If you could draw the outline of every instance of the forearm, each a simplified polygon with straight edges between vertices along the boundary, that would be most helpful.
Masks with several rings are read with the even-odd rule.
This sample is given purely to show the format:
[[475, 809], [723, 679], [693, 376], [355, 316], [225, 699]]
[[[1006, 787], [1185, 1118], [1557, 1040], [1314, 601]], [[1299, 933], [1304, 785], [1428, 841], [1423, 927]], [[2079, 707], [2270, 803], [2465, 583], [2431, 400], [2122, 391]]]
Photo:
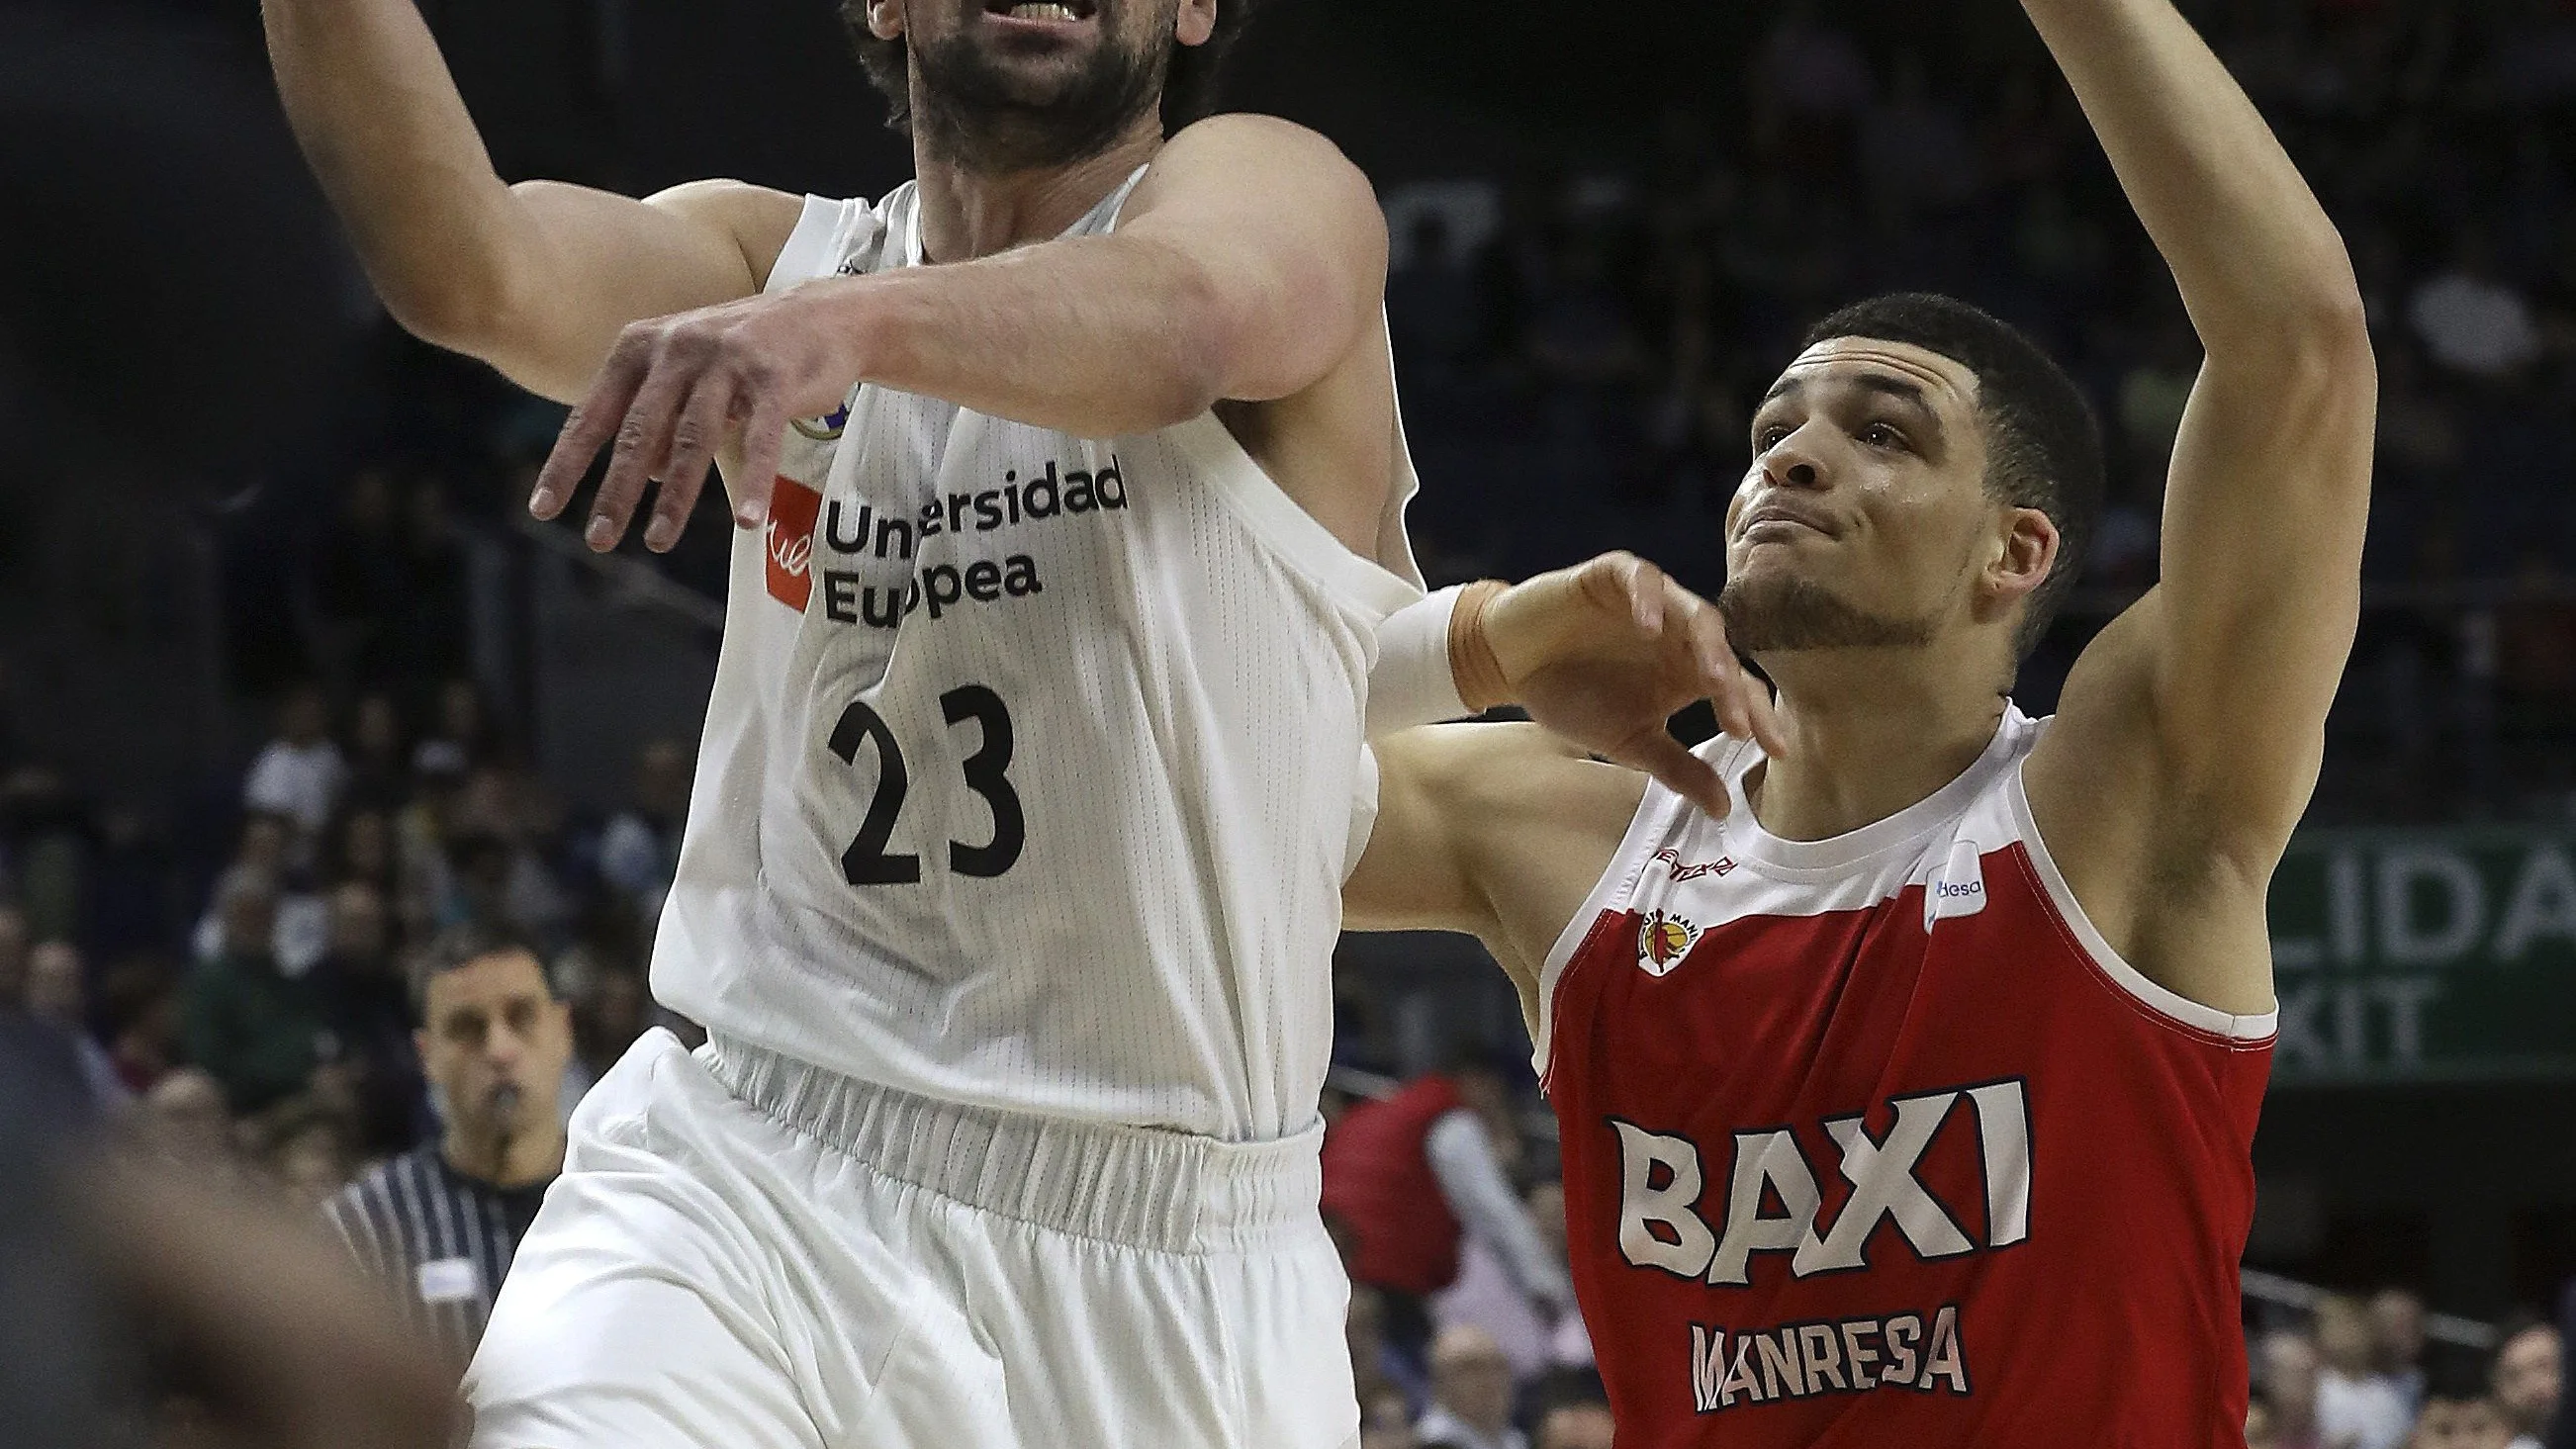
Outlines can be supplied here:
[[434, 337], [462, 330], [467, 316], [504, 291], [501, 259], [516, 221], [513, 195], [497, 173], [414, 0], [262, 0], [266, 37], [284, 107], [298, 141], [387, 307], [410, 329]]
[[2324, 326], [2342, 327], [2359, 314], [2359, 295], [2348, 256], [2336, 229], [2251, 101], [2169, 0], [2024, 0], [2024, 7], [2058, 61], [2105, 149], [2135, 209], [2172, 271], [2214, 364], [2240, 353], [2267, 354]]
[[1070, 239], [1028, 247], [981, 260], [815, 283], [806, 289], [855, 343], [859, 381], [948, 401], [973, 411], [1086, 437], [1104, 438], [1158, 430], [1202, 415], [1222, 396], [1225, 324], [1216, 288], [1195, 259], [1156, 243], [1106, 237]]

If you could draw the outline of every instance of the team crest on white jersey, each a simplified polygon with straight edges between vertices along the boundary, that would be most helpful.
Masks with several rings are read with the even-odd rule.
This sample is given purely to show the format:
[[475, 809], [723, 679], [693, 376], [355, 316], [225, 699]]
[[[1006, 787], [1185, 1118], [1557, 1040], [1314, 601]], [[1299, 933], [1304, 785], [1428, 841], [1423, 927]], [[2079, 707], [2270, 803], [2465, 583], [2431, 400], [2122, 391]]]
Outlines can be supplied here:
[[1702, 928], [1685, 918], [1658, 909], [1650, 911], [1640, 923], [1637, 944], [1637, 962], [1649, 975], [1660, 978], [1668, 974], [1679, 965], [1702, 934]]

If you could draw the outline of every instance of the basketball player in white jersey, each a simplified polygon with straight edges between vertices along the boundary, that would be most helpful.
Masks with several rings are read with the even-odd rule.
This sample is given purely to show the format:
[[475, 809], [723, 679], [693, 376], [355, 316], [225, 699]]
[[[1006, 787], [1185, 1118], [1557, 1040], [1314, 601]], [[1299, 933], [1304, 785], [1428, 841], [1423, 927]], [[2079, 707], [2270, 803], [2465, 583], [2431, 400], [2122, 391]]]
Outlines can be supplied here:
[[[1422, 593], [1400, 520], [1411, 489], [1382, 323], [1385, 229], [1365, 179], [1318, 136], [1260, 117], [1202, 119], [1210, 59], [1242, 20], [1241, 0], [876, 0], [848, 6], [865, 57], [913, 136], [919, 177], [874, 205], [706, 181], [641, 201], [495, 176], [411, 0], [265, 0], [270, 44], [288, 113], [389, 307], [408, 328], [577, 407], [531, 505], [553, 516], [598, 448], [614, 443], [587, 534], [614, 547], [659, 479], [645, 541], [669, 547], [712, 457], [724, 459], [737, 522], [724, 641], [682, 855], [655, 946], [655, 994], [709, 1029], [700, 1054], [653, 1035], [601, 1081], [576, 1117], [565, 1171], [521, 1249], [466, 1384], [488, 1449], [678, 1446], [1346, 1445], [1358, 1429], [1340, 1323], [1347, 1289], [1316, 1212], [1318, 1120], [1339, 889], [1375, 811], [1365, 726], [1460, 713], [1449, 636], [1490, 639], [1496, 685], [1570, 733], [1714, 797], [1715, 775], [1661, 734], [1662, 715], [1734, 671], [1709, 609], [1628, 558], [1546, 580], [1466, 616]], [[1604, 703], [1589, 681], [1656, 681]]]

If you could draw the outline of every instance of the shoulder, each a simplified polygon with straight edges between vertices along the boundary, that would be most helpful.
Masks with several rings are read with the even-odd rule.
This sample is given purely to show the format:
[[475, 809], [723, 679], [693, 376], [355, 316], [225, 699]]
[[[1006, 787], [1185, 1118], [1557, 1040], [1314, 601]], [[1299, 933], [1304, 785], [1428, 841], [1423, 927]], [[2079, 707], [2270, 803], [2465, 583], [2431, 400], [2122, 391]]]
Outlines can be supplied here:
[[764, 280], [805, 213], [806, 197], [733, 179], [719, 178], [682, 183], [647, 198], [649, 205], [729, 236], [741, 251], [754, 276]]
[[1130, 214], [1147, 212], [1158, 206], [1216, 196], [1327, 209], [1383, 223], [1372, 183], [1335, 143], [1316, 131], [1278, 118], [1249, 114], [1227, 114], [1203, 119], [1177, 132], [1154, 158], [1129, 205]]

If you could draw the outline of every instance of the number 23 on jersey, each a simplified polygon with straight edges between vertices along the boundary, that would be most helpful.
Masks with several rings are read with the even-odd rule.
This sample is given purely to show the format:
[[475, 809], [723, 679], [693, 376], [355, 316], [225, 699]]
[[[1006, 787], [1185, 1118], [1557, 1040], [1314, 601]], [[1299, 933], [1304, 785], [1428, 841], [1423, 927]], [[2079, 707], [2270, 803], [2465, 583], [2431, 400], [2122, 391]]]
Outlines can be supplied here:
[[[980, 845], [952, 840], [949, 845], [949, 867], [959, 875], [992, 879], [1006, 873], [1018, 861], [1027, 839], [1021, 802], [1007, 775], [1013, 752], [1012, 722], [1006, 703], [989, 687], [968, 684], [941, 695], [944, 716], [952, 730], [973, 721], [981, 730], [980, 748], [961, 763], [965, 783], [988, 804], [994, 823], [992, 839]], [[832, 755], [855, 767], [861, 746], [873, 744], [880, 765], [877, 789], [857, 834], [841, 857], [844, 876], [853, 887], [917, 883], [922, 872], [918, 855], [889, 853], [885, 848], [898, 823], [909, 788], [909, 773], [898, 741], [884, 718], [862, 699], [846, 707], [827, 742]]]

